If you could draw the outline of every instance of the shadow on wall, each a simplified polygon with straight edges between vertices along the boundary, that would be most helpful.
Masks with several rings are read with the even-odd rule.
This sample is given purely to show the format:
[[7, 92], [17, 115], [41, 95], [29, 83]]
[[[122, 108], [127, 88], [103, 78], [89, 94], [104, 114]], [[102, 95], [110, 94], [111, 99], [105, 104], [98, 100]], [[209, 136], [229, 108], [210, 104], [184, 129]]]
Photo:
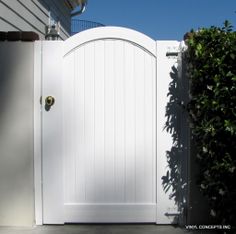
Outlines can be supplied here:
[[33, 83], [32, 77], [33, 73], [33, 52], [34, 50], [33, 43], [9, 42], [0, 42], [0, 69], [1, 73], [0, 78], [0, 162], [0, 226], [32, 226], [34, 223], [34, 211], [33, 156]]
[[167, 132], [171, 134], [172, 138], [172, 148], [168, 151], [166, 151], [166, 155], [168, 164], [168, 169], [166, 175], [162, 177], [162, 183], [164, 191], [169, 193], [170, 199], [174, 199], [177, 206], [179, 215], [177, 214], [171, 214], [175, 216], [174, 222], [182, 225], [186, 223], [187, 187], [187, 165], [189, 152], [188, 131], [188, 121], [187, 112], [184, 107], [188, 97], [188, 84], [186, 80], [184, 80], [181, 74], [182, 67], [180, 63], [177, 69], [174, 65], [170, 73], [171, 81], [169, 85], [169, 91], [167, 95], [169, 98], [166, 108], [166, 123], [164, 128]]

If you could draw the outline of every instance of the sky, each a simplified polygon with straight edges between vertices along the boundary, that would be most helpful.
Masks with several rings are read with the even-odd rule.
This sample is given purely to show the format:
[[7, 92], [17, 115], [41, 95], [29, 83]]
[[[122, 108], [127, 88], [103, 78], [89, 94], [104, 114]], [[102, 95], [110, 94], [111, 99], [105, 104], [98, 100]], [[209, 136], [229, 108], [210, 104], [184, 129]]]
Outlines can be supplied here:
[[185, 33], [193, 29], [197, 29], [203, 27], [218, 26], [222, 26], [225, 20], [229, 20], [236, 29], [236, 0], [88, 0], [87, 10], [77, 18], [79, 19], [92, 21], [101, 23], [107, 26], [116, 26], [127, 27], [143, 33], [156, 40], [182, 40]]

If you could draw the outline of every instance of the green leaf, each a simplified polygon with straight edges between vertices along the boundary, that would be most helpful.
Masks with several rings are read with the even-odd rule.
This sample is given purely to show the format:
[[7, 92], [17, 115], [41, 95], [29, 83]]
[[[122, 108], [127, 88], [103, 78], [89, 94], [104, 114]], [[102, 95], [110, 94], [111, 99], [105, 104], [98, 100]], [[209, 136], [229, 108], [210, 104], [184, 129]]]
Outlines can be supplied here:
[[233, 75], [233, 74], [230, 70], [226, 75], [228, 77], [234, 76]]
[[235, 59], [235, 54], [231, 53], [230, 56], [234, 61]]

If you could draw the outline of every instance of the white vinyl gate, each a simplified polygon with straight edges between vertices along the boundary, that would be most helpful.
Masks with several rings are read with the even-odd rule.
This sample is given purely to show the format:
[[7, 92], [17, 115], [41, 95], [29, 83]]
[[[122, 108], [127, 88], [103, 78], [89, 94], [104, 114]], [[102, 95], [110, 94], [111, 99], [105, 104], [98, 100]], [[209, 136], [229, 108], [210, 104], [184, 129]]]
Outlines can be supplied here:
[[[163, 190], [161, 186], [161, 177], [165, 170], [165, 149], [158, 138], [158, 132], [162, 131], [157, 121], [163, 122], [164, 115], [158, 119], [158, 106], [163, 109], [158, 92], [158, 47], [157, 42], [142, 34], [129, 29], [114, 27], [105, 27], [85, 31], [70, 38], [64, 42], [60, 41], [47, 41], [36, 44], [35, 51], [42, 51], [42, 58], [36, 57], [35, 69], [40, 69], [40, 73], [36, 75], [37, 88], [41, 84], [42, 94], [42, 133], [42, 159], [37, 159], [42, 168], [42, 187], [36, 187], [36, 222], [46, 224], [77, 223], [138, 222], [171, 223], [174, 219], [164, 213], [176, 211], [174, 203]], [[177, 61], [173, 60], [165, 60], [169, 70], [165, 73], [170, 73], [170, 67]], [[36, 181], [40, 176], [40, 168], [36, 164]], [[160, 54], [166, 52], [166, 47], [163, 43], [165, 49]], [[177, 41], [171, 43], [177, 46]], [[162, 154], [163, 159], [157, 157]], [[39, 196], [42, 188], [42, 197]]]

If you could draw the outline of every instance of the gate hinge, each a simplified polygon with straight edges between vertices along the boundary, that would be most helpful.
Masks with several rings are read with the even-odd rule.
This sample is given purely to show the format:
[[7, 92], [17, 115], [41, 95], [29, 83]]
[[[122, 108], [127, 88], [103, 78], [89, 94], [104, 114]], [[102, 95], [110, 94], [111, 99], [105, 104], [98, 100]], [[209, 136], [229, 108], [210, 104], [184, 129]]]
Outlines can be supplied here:
[[166, 56], [170, 59], [176, 59], [178, 56], [180, 51], [179, 50], [179, 46], [175, 46], [171, 47], [167, 47], [167, 49]]
[[173, 213], [169, 213], [167, 212], [166, 211], [165, 216], [175, 216], [180, 215], [180, 212]]

